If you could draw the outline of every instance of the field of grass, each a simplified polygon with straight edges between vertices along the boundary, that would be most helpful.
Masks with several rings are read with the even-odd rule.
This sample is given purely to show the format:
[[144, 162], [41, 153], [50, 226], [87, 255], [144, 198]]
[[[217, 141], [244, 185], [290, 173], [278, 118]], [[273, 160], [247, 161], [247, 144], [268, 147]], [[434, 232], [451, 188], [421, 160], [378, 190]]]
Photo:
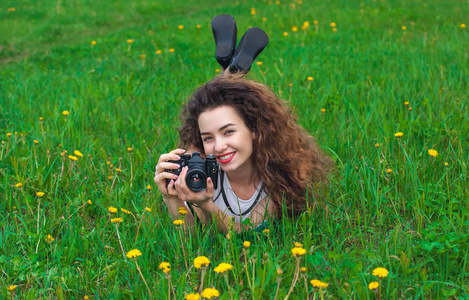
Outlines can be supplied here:
[[[468, 178], [469, 144], [468, 100], [469, 82], [469, 7], [469, 1], [330, 0], [326, 1], [183, 1], [61, 0], [55, 1], [4, 0], [0, 4], [0, 299], [180, 299], [203, 288], [217, 288], [221, 299], [321, 299], [469, 299], [469, 182]], [[310, 209], [294, 220], [286, 216], [266, 231], [225, 236], [210, 226], [186, 236], [173, 223], [152, 178], [159, 155], [178, 147], [179, 111], [191, 92], [218, 73], [210, 24], [212, 16], [223, 13], [233, 14], [238, 24], [238, 39], [250, 26], [262, 27], [271, 39], [248, 76], [271, 86], [280, 97], [289, 101], [299, 121], [317, 140], [336, 164], [325, 198], [310, 200]], [[212, 262], [205, 268], [194, 268], [194, 259], [203, 255]], [[221, 263], [230, 263], [234, 268], [220, 275], [214, 269]], [[293, 243], [300, 243], [306, 254], [292, 256]], [[384, 268], [389, 272], [384, 278], [373, 275], [375, 268]], [[127, 258], [128, 251], [139, 249], [141, 256]], [[326, 283], [328, 287], [315, 287], [313, 279]], [[370, 282], [379, 282], [378, 288], [370, 289]], [[112, 223], [111, 218], [122, 218], [122, 223]], [[167, 261], [172, 269], [158, 267]], [[244, 240], [251, 243], [249, 248], [243, 247]]]

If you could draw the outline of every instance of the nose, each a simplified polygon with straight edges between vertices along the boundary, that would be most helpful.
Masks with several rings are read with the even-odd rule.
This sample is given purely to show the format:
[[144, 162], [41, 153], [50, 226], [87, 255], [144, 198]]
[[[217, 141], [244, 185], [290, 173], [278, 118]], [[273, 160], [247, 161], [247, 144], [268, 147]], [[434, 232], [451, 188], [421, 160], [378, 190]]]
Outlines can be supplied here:
[[224, 139], [220, 138], [217, 138], [215, 142], [215, 153], [222, 154], [223, 154], [226, 149], [227, 149], [227, 145]]

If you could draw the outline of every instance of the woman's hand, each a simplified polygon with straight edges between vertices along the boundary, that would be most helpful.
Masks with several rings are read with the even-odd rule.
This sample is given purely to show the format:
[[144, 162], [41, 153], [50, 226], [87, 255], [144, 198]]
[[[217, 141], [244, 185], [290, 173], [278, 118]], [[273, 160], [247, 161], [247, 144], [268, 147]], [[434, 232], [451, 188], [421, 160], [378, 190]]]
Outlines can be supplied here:
[[189, 202], [197, 204], [203, 208], [204, 205], [207, 201], [212, 199], [214, 194], [214, 188], [213, 183], [210, 177], [207, 178], [206, 189], [202, 191], [198, 192], [194, 192], [187, 186], [185, 178], [186, 178], [188, 168], [186, 165], [182, 170], [179, 177], [175, 183], [175, 189], [180, 200]]
[[[156, 168], [154, 180], [158, 187], [164, 198], [171, 196], [177, 196], [177, 192], [174, 188], [174, 182], [180, 177], [166, 170], [170, 169], [175, 170], [179, 168], [179, 164], [169, 162], [170, 160], [175, 161], [179, 160], [181, 155], [185, 153], [185, 149], [175, 149], [169, 153], [161, 155], [156, 166]], [[170, 180], [169, 184], [166, 187], [166, 179]]]

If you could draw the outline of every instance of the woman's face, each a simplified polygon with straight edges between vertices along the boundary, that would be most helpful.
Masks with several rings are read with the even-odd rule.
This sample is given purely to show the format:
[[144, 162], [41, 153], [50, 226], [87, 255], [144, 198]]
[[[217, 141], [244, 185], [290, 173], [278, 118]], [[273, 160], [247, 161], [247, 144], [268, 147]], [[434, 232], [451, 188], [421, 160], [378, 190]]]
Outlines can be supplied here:
[[220, 166], [226, 172], [237, 171], [241, 171], [247, 167], [251, 167], [251, 156], [253, 149], [253, 142], [254, 134], [249, 130], [244, 121], [238, 114], [234, 108], [230, 106], [220, 106], [211, 110], [205, 111], [199, 115], [198, 122], [205, 153], [215, 155]]

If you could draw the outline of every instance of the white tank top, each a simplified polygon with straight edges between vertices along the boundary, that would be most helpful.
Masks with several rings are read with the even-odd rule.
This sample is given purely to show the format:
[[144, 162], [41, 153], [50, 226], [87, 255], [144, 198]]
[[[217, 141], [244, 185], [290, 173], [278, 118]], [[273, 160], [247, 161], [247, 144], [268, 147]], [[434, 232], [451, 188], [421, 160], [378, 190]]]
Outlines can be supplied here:
[[[250, 217], [251, 213], [260, 201], [267, 197], [267, 193], [264, 191], [262, 189], [263, 182], [261, 181], [257, 187], [256, 190], [250, 199], [244, 200], [239, 198], [232, 189], [227, 176], [220, 170], [218, 178], [218, 186], [214, 193], [214, 202], [223, 212], [229, 216], [234, 216], [236, 221], [240, 223], [244, 220]], [[223, 186], [225, 193], [226, 199], [231, 209], [228, 208], [225, 202], [221, 188]], [[221, 180], [223, 179], [223, 185]]]

